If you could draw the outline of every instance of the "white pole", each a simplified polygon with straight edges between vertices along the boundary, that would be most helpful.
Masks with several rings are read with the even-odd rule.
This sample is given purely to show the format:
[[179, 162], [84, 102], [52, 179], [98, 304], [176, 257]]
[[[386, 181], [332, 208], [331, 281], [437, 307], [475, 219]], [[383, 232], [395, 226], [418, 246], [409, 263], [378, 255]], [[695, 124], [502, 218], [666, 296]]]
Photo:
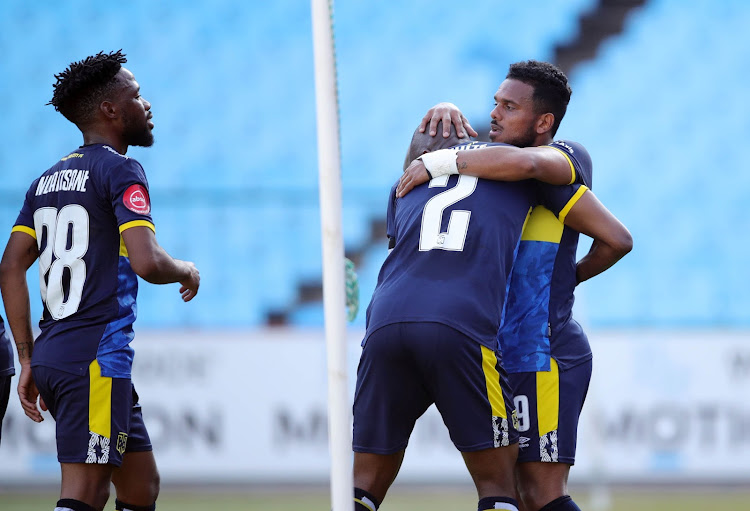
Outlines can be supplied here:
[[328, 374], [328, 415], [329, 449], [331, 460], [331, 498], [333, 511], [353, 511], [353, 492], [352, 483], [350, 415], [346, 363], [345, 275], [341, 214], [341, 184], [338, 107], [334, 44], [332, 27], [333, 13], [332, 0], [311, 0], [315, 73], [317, 120], [320, 204], [321, 212], [323, 272], [323, 285]]

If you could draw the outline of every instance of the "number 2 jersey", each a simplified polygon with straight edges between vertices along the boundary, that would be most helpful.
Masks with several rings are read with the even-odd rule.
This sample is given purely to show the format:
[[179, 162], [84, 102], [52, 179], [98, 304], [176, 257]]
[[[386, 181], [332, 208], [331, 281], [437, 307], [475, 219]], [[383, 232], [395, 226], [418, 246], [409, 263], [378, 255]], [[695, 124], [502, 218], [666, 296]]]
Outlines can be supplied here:
[[81, 147], [64, 157], [32, 183], [13, 230], [35, 237], [39, 251], [40, 291], [44, 309], [39, 325], [41, 332], [34, 344], [32, 366], [46, 366], [85, 376], [91, 362], [97, 358], [103, 377], [130, 378], [134, 350], [129, 345], [134, 336], [132, 326], [136, 317], [137, 276], [132, 270], [121, 233], [129, 228], [143, 226], [153, 229], [146, 176], [141, 166], [136, 160], [120, 154], [107, 145], [95, 144]]
[[[380, 270], [376, 288], [367, 311], [367, 329], [363, 345], [374, 331], [385, 325], [401, 322], [436, 322], [452, 327], [490, 349], [497, 349], [497, 338], [506, 291], [506, 283], [512, 267], [522, 229], [532, 207], [540, 201], [556, 212], [571, 208], [578, 186], [554, 187], [533, 181], [511, 182], [491, 181], [464, 175], [440, 176], [415, 188], [402, 198], [395, 198], [395, 187], [391, 191], [387, 221], [388, 236], [396, 242]], [[504, 145], [473, 142], [456, 146], [461, 150], [477, 149], [491, 145]]]

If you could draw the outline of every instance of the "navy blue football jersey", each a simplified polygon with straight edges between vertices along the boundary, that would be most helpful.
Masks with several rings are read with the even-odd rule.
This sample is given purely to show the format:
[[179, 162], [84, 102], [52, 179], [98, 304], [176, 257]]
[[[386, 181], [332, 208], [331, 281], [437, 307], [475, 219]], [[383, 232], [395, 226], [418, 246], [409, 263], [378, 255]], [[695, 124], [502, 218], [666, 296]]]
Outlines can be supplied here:
[[123, 155], [106, 145], [95, 144], [82, 147], [64, 157], [32, 183], [13, 230], [26, 233], [35, 238], [39, 249], [40, 290], [44, 309], [39, 325], [41, 332], [35, 343], [31, 366], [48, 366], [84, 376], [92, 360], [98, 359], [102, 377], [129, 377], [134, 353], [129, 344], [133, 337], [133, 323], [136, 317], [137, 278], [131, 267], [121, 233], [128, 228], [143, 226], [153, 229], [147, 180], [142, 167], [136, 160]]
[[377, 286], [367, 310], [367, 337], [380, 327], [397, 322], [436, 322], [450, 326], [491, 349], [496, 349], [496, 339], [508, 275], [512, 265], [516, 245], [535, 193], [535, 185], [531, 182], [510, 183], [482, 180], [469, 176], [441, 176], [415, 188], [403, 198], [393, 199], [388, 231], [396, 243], [380, 270]]
[[[576, 279], [576, 255], [579, 233], [563, 224], [565, 216], [579, 198], [592, 186], [592, 161], [586, 149], [576, 142], [561, 140], [550, 144], [550, 150], [557, 150], [566, 156], [570, 165], [572, 185], [543, 187], [543, 204], [535, 207], [523, 231], [516, 260], [509, 283], [503, 323], [498, 335], [507, 372], [550, 371], [550, 359], [554, 358], [563, 371], [591, 358], [591, 350], [586, 336], [579, 324], [572, 317]], [[549, 210], [550, 204], [557, 204], [556, 209]]]
[[4, 323], [2, 317], [0, 317], [0, 376], [6, 376], [15, 374], [13, 350], [11, 343], [6, 332]]

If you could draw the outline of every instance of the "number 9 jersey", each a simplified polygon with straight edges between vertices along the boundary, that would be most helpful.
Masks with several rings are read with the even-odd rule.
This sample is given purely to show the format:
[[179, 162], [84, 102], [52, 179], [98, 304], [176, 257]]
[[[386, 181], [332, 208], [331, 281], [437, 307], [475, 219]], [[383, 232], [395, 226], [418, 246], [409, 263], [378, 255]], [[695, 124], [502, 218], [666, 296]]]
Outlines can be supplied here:
[[136, 315], [137, 278], [131, 267], [121, 233], [131, 227], [144, 226], [155, 230], [151, 217], [147, 180], [142, 167], [137, 161], [119, 153], [107, 145], [95, 144], [81, 147], [63, 158], [32, 183], [13, 230], [23, 232], [35, 238], [39, 251], [40, 290], [44, 311], [39, 324], [41, 332], [35, 343], [31, 366], [45, 366], [84, 376], [92, 360], [98, 359], [102, 377], [129, 378], [134, 350], [128, 345], [133, 338], [133, 325]]

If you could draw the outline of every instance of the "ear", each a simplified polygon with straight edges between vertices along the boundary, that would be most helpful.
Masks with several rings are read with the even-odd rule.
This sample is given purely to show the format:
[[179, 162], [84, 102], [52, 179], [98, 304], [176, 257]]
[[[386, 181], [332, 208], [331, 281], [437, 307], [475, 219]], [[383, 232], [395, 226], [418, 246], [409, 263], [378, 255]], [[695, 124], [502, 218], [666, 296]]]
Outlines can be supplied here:
[[550, 113], [545, 113], [538, 118], [537, 123], [536, 130], [537, 134], [543, 134], [551, 130], [554, 124], [555, 119], [554, 114]]
[[113, 102], [105, 100], [101, 102], [99, 108], [102, 113], [109, 119], [113, 119], [117, 117], [119, 113], [117, 106]]

